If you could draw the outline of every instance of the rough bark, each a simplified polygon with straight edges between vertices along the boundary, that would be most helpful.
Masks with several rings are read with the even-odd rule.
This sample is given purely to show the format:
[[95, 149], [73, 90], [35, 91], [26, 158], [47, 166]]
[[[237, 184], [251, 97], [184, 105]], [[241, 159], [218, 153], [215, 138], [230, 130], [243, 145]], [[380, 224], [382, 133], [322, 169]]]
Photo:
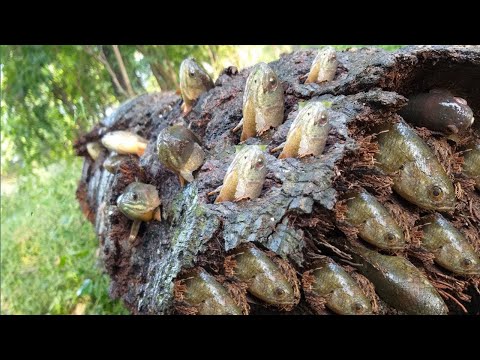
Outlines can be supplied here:
[[[340, 66], [333, 81], [322, 85], [303, 83], [315, 54], [315, 50], [301, 50], [284, 56], [270, 64], [281, 79], [285, 94], [285, 121], [276, 131], [272, 130], [260, 138], [250, 138], [246, 144], [266, 144], [270, 150], [282, 143], [297, 112], [299, 101], [317, 98], [332, 101], [332, 128], [323, 154], [318, 158], [277, 160], [276, 156], [267, 155], [269, 173], [260, 198], [246, 202], [213, 204], [214, 197], [206, 194], [221, 184], [227, 168], [233, 158], [240, 136], [229, 131], [241, 120], [243, 90], [250, 68], [238, 72], [232, 68], [225, 69], [216, 81], [215, 88], [201, 96], [190, 114], [181, 116], [180, 98], [172, 93], [142, 95], [125, 103], [115, 112], [78, 140], [75, 147], [78, 155], [86, 157], [77, 195], [82, 209], [94, 226], [99, 239], [105, 266], [112, 280], [111, 295], [122, 299], [134, 314], [174, 314], [174, 280], [183, 270], [201, 265], [214, 275], [224, 275], [223, 260], [241, 242], [252, 242], [272, 251], [294, 266], [299, 274], [309, 269], [319, 255], [330, 256], [344, 265], [371, 296], [380, 313], [397, 313], [375, 296], [371, 283], [348, 264], [349, 245], [357, 236], [337, 223], [342, 211], [335, 205], [344, 191], [358, 185], [366, 187], [397, 216], [411, 244], [403, 254], [423, 270], [445, 299], [451, 313], [480, 313], [478, 279], [457, 277], [435, 266], [428, 255], [418, 249], [418, 233], [414, 222], [425, 213], [392, 193], [388, 177], [378, 175], [373, 168], [374, 141], [368, 134], [374, 124], [394, 119], [398, 110], [407, 103], [407, 95], [437, 87], [447, 87], [458, 96], [465, 98], [474, 111], [477, 120], [480, 116], [480, 46], [423, 46], [406, 48], [394, 53], [372, 48], [339, 52]], [[176, 176], [160, 165], [155, 150], [156, 137], [163, 128], [178, 122], [188, 125], [201, 137], [208, 154], [204, 164], [195, 175], [195, 181], [181, 189]], [[421, 129], [416, 129], [434, 150], [459, 190], [456, 210], [449, 216], [479, 252], [480, 194], [460, 175], [461, 166], [451, 165], [455, 161], [461, 162], [460, 147]], [[127, 239], [131, 223], [115, 207], [116, 199], [134, 178], [156, 186], [161, 196], [164, 221], [142, 224], [137, 245], [129, 248]], [[102, 168], [103, 155], [94, 162], [86, 153], [85, 143], [98, 140], [107, 131], [127, 128], [150, 140], [147, 150], [139, 160], [133, 157], [113, 175]], [[292, 313], [313, 313], [303, 297]], [[480, 141], [479, 120], [468, 136]], [[253, 305], [251, 313], [271, 312], [259, 305]]]

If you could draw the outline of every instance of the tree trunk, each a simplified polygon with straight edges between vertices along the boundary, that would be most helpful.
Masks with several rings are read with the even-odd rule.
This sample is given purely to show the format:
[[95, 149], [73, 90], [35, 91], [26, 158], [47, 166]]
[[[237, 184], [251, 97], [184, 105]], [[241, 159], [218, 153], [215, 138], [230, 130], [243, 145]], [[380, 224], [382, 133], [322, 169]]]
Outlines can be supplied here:
[[[86, 156], [77, 194], [82, 209], [94, 226], [99, 239], [105, 266], [112, 281], [111, 296], [122, 299], [131, 311], [138, 314], [175, 314], [174, 280], [187, 268], [201, 266], [213, 275], [225, 275], [224, 260], [240, 243], [253, 242], [259, 247], [270, 250], [288, 262], [301, 274], [312, 267], [320, 254], [334, 259], [358, 279], [366, 290], [374, 288], [371, 283], [357, 274], [350, 256], [356, 237], [338, 224], [339, 209], [336, 205], [342, 194], [353, 186], [365, 186], [395, 214], [409, 241], [408, 249], [399, 255], [407, 258], [423, 271], [444, 298], [450, 312], [479, 314], [479, 277], [462, 278], [439, 268], [419, 249], [416, 221], [427, 213], [399, 198], [391, 189], [391, 179], [374, 171], [370, 132], [373, 125], [395, 119], [396, 113], [407, 101], [406, 96], [436, 87], [443, 87], [466, 99], [474, 111], [476, 120], [480, 118], [480, 46], [422, 46], [406, 48], [393, 53], [371, 48], [338, 52], [339, 66], [334, 81], [323, 84], [303, 84], [316, 53], [312, 50], [299, 50], [270, 64], [282, 81], [285, 94], [285, 121], [278, 129], [269, 131], [260, 138], [250, 138], [246, 144], [267, 144], [269, 150], [282, 143], [297, 112], [299, 102], [314, 98], [332, 102], [331, 115], [332, 128], [323, 154], [317, 158], [279, 160], [276, 156], [267, 155], [268, 175], [259, 199], [244, 202], [213, 204], [215, 197], [206, 195], [221, 184], [239, 141], [239, 135], [230, 131], [242, 119], [242, 98], [246, 79], [251, 68], [236, 72], [226, 68], [217, 80], [215, 88], [200, 97], [190, 114], [182, 118], [179, 97], [171, 93], [142, 95], [125, 103], [114, 113], [77, 141], [76, 148], [78, 156]], [[208, 156], [192, 182], [181, 189], [175, 175], [160, 165], [155, 152], [156, 137], [163, 128], [182, 121], [201, 137]], [[461, 166], [451, 166], [452, 158], [459, 159], [461, 147], [437, 135], [415, 129], [434, 150], [458, 189], [456, 209], [449, 217], [479, 252], [480, 194], [461, 174]], [[131, 224], [115, 207], [117, 197], [134, 178], [156, 186], [162, 200], [162, 222], [142, 223], [136, 246], [130, 247], [127, 240]], [[114, 176], [102, 168], [103, 156], [93, 162], [86, 152], [85, 143], [99, 139], [104, 133], [117, 129], [129, 129], [150, 140], [145, 153], [138, 161], [133, 156]], [[394, 314], [399, 312], [385, 303], [372, 291], [370, 296], [379, 314]], [[249, 298], [252, 313], [284, 312], [267, 307]], [[303, 296], [299, 304], [290, 313], [303, 314], [315, 313]], [[479, 142], [480, 128], [478, 120], [468, 135]]]

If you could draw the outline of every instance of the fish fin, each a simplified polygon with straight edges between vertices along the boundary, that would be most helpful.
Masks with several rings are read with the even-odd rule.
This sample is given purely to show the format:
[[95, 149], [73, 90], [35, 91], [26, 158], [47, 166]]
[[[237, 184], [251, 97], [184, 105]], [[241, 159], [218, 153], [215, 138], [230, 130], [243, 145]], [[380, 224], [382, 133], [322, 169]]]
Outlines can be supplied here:
[[140, 143], [137, 145], [137, 149], [136, 153], [139, 157], [143, 155], [146, 149], [147, 145], [147, 143]]
[[129, 237], [129, 242], [131, 243], [134, 241], [138, 234], [141, 223], [141, 221], [139, 220], [134, 220], [132, 225]]
[[153, 217], [155, 220], [160, 221], [161, 221], [161, 211], [159, 206], [155, 211]]
[[222, 185], [221, 185], [214, 190], [206, 194], [208, 195], [206, 196], [210, 196], [220, 192], [222, 188]]
[[238, 181], [238, 175], [237, 171], [234, 170], [227, 175], [224, 180], [223, 183], [220, 193], [215, 201], [215, 203], [217, 203], [225, 201], [231, 201], [235, 198], [235, 194], [237, 189]]
[[194, 178], [191, 172], [189, 171], [185, 171], [181, 170], [180, 173], [181, 177], [188, 182], [193, 182], [194, 180]]
[[285, 147], [286, 142], [283, 142], [283, 143], [276, 147], [270, 150], [270, 153], [274, 153], [281, 150]]
[[181, 189], [182, 188], [184, 187], [186, 182], [185, 181], [183, 177], [179, 174], [178, 175], [179, 180], [180, 184]]
[[243, 127], [243, 116], [242, 119], [240, 121], [232, 130], [233, 133], [237, 132], [239, 129]]
[[313, 63], [305, 81], [305, 84], [311, 83], [315, 83], [317, 81], [319, 70], [320, 65], [319, 62], [315, 62], [316, 58], [315, 57], [314, 63]]

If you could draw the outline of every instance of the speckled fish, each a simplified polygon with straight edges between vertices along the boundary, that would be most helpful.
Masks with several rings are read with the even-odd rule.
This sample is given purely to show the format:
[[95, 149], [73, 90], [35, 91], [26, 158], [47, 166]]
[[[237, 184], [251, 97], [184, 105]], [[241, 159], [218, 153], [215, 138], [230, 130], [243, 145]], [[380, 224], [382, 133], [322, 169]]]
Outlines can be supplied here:
[[142, 221], [148, 222], [154, 219], [160, 221], [161, 219], [160, 207], [161, 202], [157, 190], [155, 186], [139, 182], [135, 182], [128, 185], [122, 194], [117, 198], [117, 206], [124, 215], [133, 221], [129, 239], [131, 243], [136, 238]]
[[203, 93], [213, 88], [214, 84], [212, 80], [205, 70], [199, 65], [193, 57], [185, 59], [182, 63], [181, 62], [179, 75], [180, 79], [180, 89], [183, 100], [182, 109], [185, 113], [190, 112], [193, 104], [198, 97]]
[[106, 134], [102, 137], [101, 141], [104, 146], [108, 149], [112, 151], [116, 152], [120, 154], [135, 154], [139, 156], [143, 155], [148, 143], [148, 141], [142, 137], [129, 131], [119, 130], [121, 131], [113, 131]]
[[100, 143], [98, 142], [90, 142], [86, 144], [86, 148], [88, 153], [90, 156], [94, 161], [97, 160], [104, 149]]
[[424, 248], [433, 253], [435, 257], [434, 261], [441, 266], [457, 274], [464, 275], [480, 275], [480, 259], [467, 239], [448, 221], [438, 213], [425, 219], [425, 224], [422, 228], [423, 232], [423, 236], [421, 241]]
[[250, 247], [235, 255], [234, 254], [235, 265], [233, 273], [239, 280], [247, 284], [249, 292], [256, 297], [269, 304], [280, 306], [290, 306], [296, 302], [294, 291], [292, 286], [276, 264], [263, 252], [255, 247]]
[[434, 89], [429, 92], [419, 94], [409, 97], [409, 103], [398, 113], [408, 122], [419, 127], [425, 127], [431, 130], [446, 133], [446, 134], [462, 132], [472, 125], [474, 121], [473, 111], [463, 98], [453, 96], [448, 90], [440, 89]]
[[228, 201], [238, 201], [246, 199], [254, 199], [260, 196], [267, 172], [265, 154], [261, 147], [256, 145], [245, 145], [237, 153], [234, 159], [228, 168], [221, 187], [210, 193], [209, 195], [219, 191], [220, 192], [214, 203]]
[[480, 191], [480, 144], [476, 144], [475, 146], [464, 153], [463, 158], [464, 156], [463, 172], [466, 176], [475, 180], [475, 187]]
[[309, 155], [318, 156], [323, 152], [327, 139], [330, 128], [327, 109], [324, 103], [317, 101], [310, 101], [301, 109], [292, 124], [287, 135], [286, 142], [272, 151], [283, 148], [283, 150], [278, 157], [279, 159], [295, 157], [301, 158]]
[[313, 62], [305, 83], [320, 83], [333, 80], [335, 76], [338, 64], [335, 48], [328, 46], [319, 51]]
[[205, 159], [205, 154], [200, 140], [192, 131], [181, 125], [176, 125], [163, 129], [158, 136], [157, 141], [157, 149], [160, 163], [177, 174], [179, 178], [182, 188], [186, 182], [192, 182], [194, 178], [192, 173], [196, 170], [201, 167]]
[[371, 314], [372, 310], [370, 302], [354, 279], [340, 266], [332, 261], [323, 261], [319, 268], [310, 271], [314, 279], [312, 286], [312, 292], [316, 295], [326, 299], [326, 306], [332, 311], [341, 315], [362, 315]]
[[376, 200], [377, 199], [366, 191], [362, 191], [355, 194], [346, 201], [347, 210], [346, 215], [346, 222], [355, 227], [359, 230], [358, 235], [365, 241], [382, 249], [388, 249], [392, 250], [405, 248], [406, 242], [402, 230], [384, 206]]
[[240, 122], [232, 131], [236, 131], [242, 127], [241, 143], [249, 138], [262, 134], [269, 129], [278, 127], [283, 122], [284, 116], [284, 97], [283, 88], [275, 72], [265, 63], [259, 63], [254, 68], [247, 79], [243, 99], [243, 117]]
[[407, 314], [416, 315], [447, 315], [448, 309], [442, 298], [434, 287], [428, 280], [424, 274], [405, 258], [398, 256], [392, 256], [382, 255], [375, 251], [369, 250], [362, 246], [356, 245], [354, 249], [353, 257], [355, 262], [361, 264], [357, 269], [374, 284], [376, 293], [389, 305]]
[[424, 209], [443, 211], [453, 210], [455, 203], [455, 194], [452, 182], [430, 148], [424, 142], [408, 125], [403, 122], [389, 124], [381, 130], [388, 130], [379, 134], [378, 139], [379, 151], [376, 157], [378, 167], [393, 178], [393, 188], [398, 194], [410, 202]]
[[113, 174], [116, 172], [121, 163], [127, 159], [128, 159], [128, 155], [111, 154], [111, 155], [107, 157], [104, 161], [103, 166], [106, 170]]
[[196, 274], [181, 281], [185, 286], [185, 291], [183, 292], [184, 300], [187, 304], [197, 309], [199, 315], [242, 315], [242, 311], [237, 305], [227, 291], [214, 277], [207, 273], [204, 269], [200, 269], [197, 274]]

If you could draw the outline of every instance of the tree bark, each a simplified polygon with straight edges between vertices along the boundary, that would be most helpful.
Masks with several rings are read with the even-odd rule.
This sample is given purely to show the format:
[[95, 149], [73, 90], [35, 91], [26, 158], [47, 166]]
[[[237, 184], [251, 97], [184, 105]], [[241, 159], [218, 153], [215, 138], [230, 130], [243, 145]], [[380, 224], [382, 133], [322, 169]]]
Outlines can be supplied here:
[[[206, 195], [221, 184], [239, 141], [239, 135], [230, 131], [242, 118], [242, 98], [246, 79], [252, 68], [237, 72], [228, 67], [217, 79], [215, 88], [202, 95], [188, 115], [182, 116], [179, 97], [171, 93], [142, 95], [125, 103], [115, 112], [78, 140], [75, 146], [78, 156], [86, 156], [77, 196], [84, 213], [94, 225], [100, 242], [104, 264], [112, 280], [111, 295], [122, 299], [134, 314], [167, 314], [175, 312], [174, 280], [186, 269], [201, 266], [214, 275], [225, 275], [223, 261], [240, 243], [251, 242], [273, 252], [291, 264], [299, 274], [313, 267], [318, 256], [328, 256], [357, 276], [349, 256], [352, 242], [359, 241], [338, 224], [338, 199], [352, 186], [365, 186], [396, 215], [410, 243], [409, 248], [399, 255], [407, 258], [423, 271], [442, 295], [451, 313], [479, 313], [479, 279], [458, 277], [439, 268], [418, 249], [415, 223], [425, 212], [401, 199], [392, 192], [388, 177], [381, 177], [374, 170], [371, 146], [374, 142], [369, 135], [373, 125], [398, 118], [396, 112], [406, 104], [409, 95], [436, 87], [445, 87], [466, 100], [480, 119], [480, 46], [421, 46], [406, 48], [393, 53], [371, 48], [338, 52], [339, 66], [334, 81], [322, 84], [303, 84], [316, 53], [314, 50], [300, 50], [284, 56], [270, 64], [281, 80], [285, 95], [285, 121], [278, 129], [269, 131], [260, 138], [250, 138], [246, 144], [266, 144], [270, 150], [282, 143], [298, 110], [298, 102], [313, 99], [332, 101], [330, 114], [332, 127], [324, 153], [317, 158], [279, 160], [276, 156], [267, 154], [268, 175], [260, 197], [248, 202], [213, 204], [214, 197]], [[180, 189], [176, 175], [161, 166], [155, 152], [156, 137], [163, 128], [182, 121], [202, 138], [207, 157], [192, 183]], [[415, 129], [434, 150], [458, 189], [456, 210], [449, 217], [479, 252], [480, 195], [461, 174], [461, 167], [451, 167], [452, 158], [458, 158], [461, 147], [419, 129]], [[136, 245], [130, 248], [127, 240], [131, 224], [115, 207], [117, 197], [134, 179], [155, 185], [162, 200], [163, 221], [142, 224]], [[86, 142], [99, 140], [107, 131], [127, 128], [150, 140], [145, 153], [140, 159], [133, 157], [113, 175], [102, 168], [104, 155], [94, 162], [86, 155]], [[378, 306], [377, 314], [395, 314], [399, 312], [385, 303], [373, 292], [370, 297]], [[291, 313], [300, 314], [314, 313], [304, 297]], [[251, 313], [279, 312], [254, 301], [251, 305]], [[478, 142], [480, 138], [478, 121], [467, 135]], [[365, 288], [373, 288], [368, 279], [362, 279]]]

